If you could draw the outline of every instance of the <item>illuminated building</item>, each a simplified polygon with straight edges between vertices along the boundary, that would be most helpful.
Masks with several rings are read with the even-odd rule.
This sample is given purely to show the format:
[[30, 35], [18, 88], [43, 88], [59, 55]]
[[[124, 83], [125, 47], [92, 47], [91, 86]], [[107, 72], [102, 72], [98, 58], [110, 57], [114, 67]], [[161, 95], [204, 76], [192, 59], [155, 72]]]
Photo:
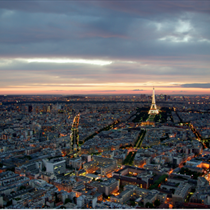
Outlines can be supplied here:
[[[131, 185], [140, 186], [138, 187], [147, 189], [147, 182], [143, 180], [138, 176], [142, 176], [139, 174], [144, 173], [148, 171], [144, 169], [131, 166], [127, 166], [122, 169], [118, 171], [113, 172], [113, 178], [114, 178], [120, 181], [120, 185]], [[137, 176], [130, 176], [128, 175], [133, 175], [131, 174], [137, 174]]]
[[88, 173], [93, 173], [95, 171], [100, 169], [100, 173], [102, 176], [106, 176], [109, 172], [110, 173], [116, 169], [117, 165], [117, 161], [115, 159], [99, 157], [100, 156], [93, 156], [93, 161], [88, 162], [83, 165], [84, 170]]
[[155, 100], [155, 91], [153, 87], [152, 103], [150, 109], [148, 113], [149, 114], [159, 114], [159, 110], [157, 108]]
[[122, 204], [129, 200], [132, 196], [133, 192], [133, 189], [127, 189], [125, 190], [118, 195], [116, 196], [111, 196], [110, 200], [112, 201], [110, 202], [114, 202]]
[[154, 127], [155, 126], [155, 122], [145, 121], [147, 122], [141, 122], [141, 126], [150, 126], [150, 125]]

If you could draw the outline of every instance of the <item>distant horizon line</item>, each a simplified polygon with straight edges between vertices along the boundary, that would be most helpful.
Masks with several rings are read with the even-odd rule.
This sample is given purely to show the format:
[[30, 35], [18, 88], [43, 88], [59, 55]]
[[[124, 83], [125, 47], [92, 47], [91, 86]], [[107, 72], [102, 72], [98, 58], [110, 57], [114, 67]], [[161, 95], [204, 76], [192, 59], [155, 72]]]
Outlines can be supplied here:
[[[120, 96], [127, 95], [131, 96], [146, 95], [153, 95], [151, 94], [145, 94], [147, 93], [143, 94], [143, 93], [141, 94], [70, 94], [72, 95], [66, 94], [4, 94], [0, 95], [0, 97], [5, 96]], [[210, 95], [210, 94], [166, 94], [160, 93], [162, 94], [154, 94], [157, 95], [165, 95], [182, 96], [196, 96], [198, 95], [203, 96]]]

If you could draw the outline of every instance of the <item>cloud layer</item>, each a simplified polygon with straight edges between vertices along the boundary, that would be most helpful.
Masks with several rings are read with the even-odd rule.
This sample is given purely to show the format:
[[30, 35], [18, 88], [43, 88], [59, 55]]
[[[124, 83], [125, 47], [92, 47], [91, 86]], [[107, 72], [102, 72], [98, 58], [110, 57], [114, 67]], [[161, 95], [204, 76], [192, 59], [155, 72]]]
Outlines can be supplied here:
[[[19, 90], [24, 92], [24, 87], [30, 87], [47, 85], [46, 91], [53, 90], [51, 85], [69, 84], [73, 85], [90, 84], [94, 87], [99, 89], [99, 83], [108, 85], [104, 90], [116, 90], [115, 85], [107, 84], [126, 84], [126, 90], [142, 90], [140, 86], [165, 86], [188, 88], [209, 88], [208, 79], [210, 75], [210, 30], [209, 26], [210, 18], [210, 4], [206, 1], [179, 1], [175, 0], [169, 1], [89, 1], [18, 1], [9, 0], [0, 2], [0, 61], [1, 87], [6, 91], [18, 86], [23, 88]], [[59, 60], [67, 60], [70, 62], [55, 62]], [[93, 61], [100, 61], [102, 65], [96, 62], [93, 66]], [[125, 89], [125, 85], [121, 85], [121, 91]], [[42, 58], [42, 62], [34, 61]], [[135, 87], [131, 86], [135, 83]]]
[[200, 83], [196, 83], [192, 84], [185, 84], [181, 85], [182, 87], [193, 88], [210, 88], [210, 83], [204, 83], [198, 84]]

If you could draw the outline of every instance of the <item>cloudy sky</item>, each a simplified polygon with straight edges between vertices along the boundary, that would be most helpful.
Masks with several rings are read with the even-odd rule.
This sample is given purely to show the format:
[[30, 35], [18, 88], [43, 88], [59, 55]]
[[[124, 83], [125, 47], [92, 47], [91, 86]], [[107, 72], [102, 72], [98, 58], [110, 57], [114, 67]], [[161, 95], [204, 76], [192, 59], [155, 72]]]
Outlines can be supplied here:
[[154, 85], [157, 93], [170, 94], [210, 94], [210, 0], [152, 0], [100, 0], [96, 1], [84, 0], [0, 0], [0, 94], [123, 94], [144, 94], [151, 93]]

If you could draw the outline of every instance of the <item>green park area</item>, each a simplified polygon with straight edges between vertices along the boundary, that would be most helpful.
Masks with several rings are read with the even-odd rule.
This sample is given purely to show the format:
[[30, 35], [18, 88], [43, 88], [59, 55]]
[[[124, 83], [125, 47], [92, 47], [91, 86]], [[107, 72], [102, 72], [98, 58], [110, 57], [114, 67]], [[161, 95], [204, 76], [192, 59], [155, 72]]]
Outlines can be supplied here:
[[136, 148], [140, 148], [143, 140], [146, 133], [146, 130], [141, 130], [140, 135], [139, 133], [138, 139], [135, 143], [134, 147]]
[[161, 176], [154, 182], [154, 184], [149, 187], [150, 190], [158, 188], [159, 184], [160, 184], [165, 181], [165, 180], [168, 176], [169, 175], [165, 174]]
[[147, 120], [147, 121], [151, 122], [155, 122], [154, 121], [155, 116], [156, 116], [158, 115], [154, 115], [150, 114]]
[[167, 107], [162, 107], [158, 116], [157, 114], [154, 119], [155, 122], [159, 122], [163, 123], [167, 122], [167, 118], [169, 117], [172, 118], [171, 115], [171, 110]]
[[133, 162], [136, 152], [130, 152], [127, 156], [123, 162], [123, 165], [133, 165]]
[[137, 111], [136, 118], [133, 119], [133, 122], [136, 123], [146, 121], [149, 115], [148, 116], [149, 107], [143, 107], [141, 108], [137, 108]]

